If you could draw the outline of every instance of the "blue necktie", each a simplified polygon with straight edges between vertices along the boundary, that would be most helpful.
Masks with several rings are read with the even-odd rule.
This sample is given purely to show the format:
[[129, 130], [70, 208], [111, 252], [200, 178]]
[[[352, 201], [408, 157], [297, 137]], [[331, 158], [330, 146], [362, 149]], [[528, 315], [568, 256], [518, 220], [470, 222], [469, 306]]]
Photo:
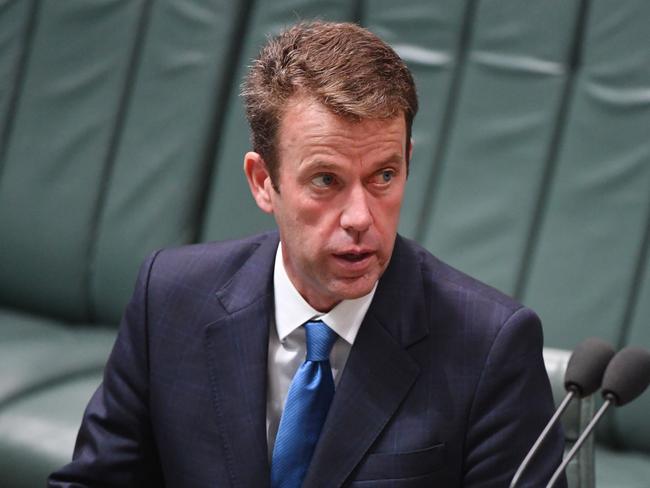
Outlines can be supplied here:
[[336, 333], [321, 321], [311, 321], [304, 325], [306, 332], [306, 360], [298, 369], [290, 385], [284, 409], [281, 418], [272, 456], [271, 479], [271, 488], [300, 488], [311, 459], [334, 394], [334, 384], [329, 359], [329, 355], [337, 337]]

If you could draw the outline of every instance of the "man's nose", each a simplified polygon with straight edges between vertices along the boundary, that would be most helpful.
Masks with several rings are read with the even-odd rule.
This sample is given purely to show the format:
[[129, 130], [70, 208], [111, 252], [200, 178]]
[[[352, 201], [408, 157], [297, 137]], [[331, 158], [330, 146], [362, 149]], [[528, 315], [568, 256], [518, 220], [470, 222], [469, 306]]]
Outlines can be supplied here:
[[368, 200], [368, 196], [363, 186], [352, 188], [341, 215], [341, 227], [350, 231], [364, 232], [372, 225], [373, 219]]

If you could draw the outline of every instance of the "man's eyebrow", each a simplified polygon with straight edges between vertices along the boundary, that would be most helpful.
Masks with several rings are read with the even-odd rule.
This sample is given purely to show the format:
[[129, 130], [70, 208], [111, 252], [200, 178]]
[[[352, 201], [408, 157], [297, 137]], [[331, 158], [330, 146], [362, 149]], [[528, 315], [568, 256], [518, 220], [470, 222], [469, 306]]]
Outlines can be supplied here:
[[375, 166], [383, 166], [392, 164], [396, 164], [400, 165], [405, 162], [405, 159], [403, 154], [399, 153], [394, 153], [388, 157], [376, 164], [378, 165]]
[[309, 169], [321, 169], [325, 170], [330, 169], [336, 169], [342, 167], [341, 163], [336, 163], [319, 159], [313, 160], [308, 160], [303, 163], [302, 167]]
[[388, 166], [401, 166], [405, 164], [405, 160], [402, 154], [395, 153], [385, 158], [374, 163], [372, 163], [371, 168], [379, 170]]
[[[333, 170], [345, 167], [345, 165], [340, 163], [319, 159], [305, 161], [302, 167], [308, 169]], [[405, 161], [404, 156], [400, 153], [395, 153], [377, 162], [372, 164], [372, 167], [379, 168], [389, 165], [402, 165]]]

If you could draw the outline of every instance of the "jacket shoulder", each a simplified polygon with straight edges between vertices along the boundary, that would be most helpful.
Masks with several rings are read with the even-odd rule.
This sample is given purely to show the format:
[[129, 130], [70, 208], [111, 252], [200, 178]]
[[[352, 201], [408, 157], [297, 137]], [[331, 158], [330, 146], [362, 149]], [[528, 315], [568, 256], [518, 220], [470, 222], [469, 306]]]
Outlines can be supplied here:
[[426, 294], [434, 294], [437, 298], [444, 297], [449, 299], [458, 298], [461, 293], [464, 302], [479, 302], [491, 305], [502, 310], [508, 315], [525, 307], [513, 298], [501, 291], [463, 272], [441, 260], [419, 244], [406, 238], [401, 238], [406, 252], [411, 253], [419, 264]]
[[150, 263], [151, 281], [161, 280], [177, 282], [190, 287], [197, 283], [209, 283], [214, 287], [220, 287], [232, 277], [261, 245], [276, 247], [278, 240], [277, 232], [268, 232], [241, 239], [194, 244], [160, 250], [156, 252], [146, 261]]

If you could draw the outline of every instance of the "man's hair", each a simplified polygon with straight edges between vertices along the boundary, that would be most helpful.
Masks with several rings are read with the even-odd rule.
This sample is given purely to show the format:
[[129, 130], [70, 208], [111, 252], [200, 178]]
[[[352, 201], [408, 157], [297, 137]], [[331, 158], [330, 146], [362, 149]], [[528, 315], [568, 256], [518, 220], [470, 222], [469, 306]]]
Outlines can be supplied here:
[[267, 42], [254, 62], [244, 82], [242, 93], [251, 130], [253, 148], [265, 161], [273, 184], [277, 191], [278, 163], [277, 132], [290, 99], [295, 96], [304, 96], [314, 99], [336, 115], [355, 122], [367, 119], [391, 119], [401, 114], [405, 117], [407, 144], [405, 157], [408, 165], [411, 128], [418, 106], [415, 86], [411, 73], [396, 52], [373, 33], [355, 24], [314, 21], [298, 24], [289, 28]]

